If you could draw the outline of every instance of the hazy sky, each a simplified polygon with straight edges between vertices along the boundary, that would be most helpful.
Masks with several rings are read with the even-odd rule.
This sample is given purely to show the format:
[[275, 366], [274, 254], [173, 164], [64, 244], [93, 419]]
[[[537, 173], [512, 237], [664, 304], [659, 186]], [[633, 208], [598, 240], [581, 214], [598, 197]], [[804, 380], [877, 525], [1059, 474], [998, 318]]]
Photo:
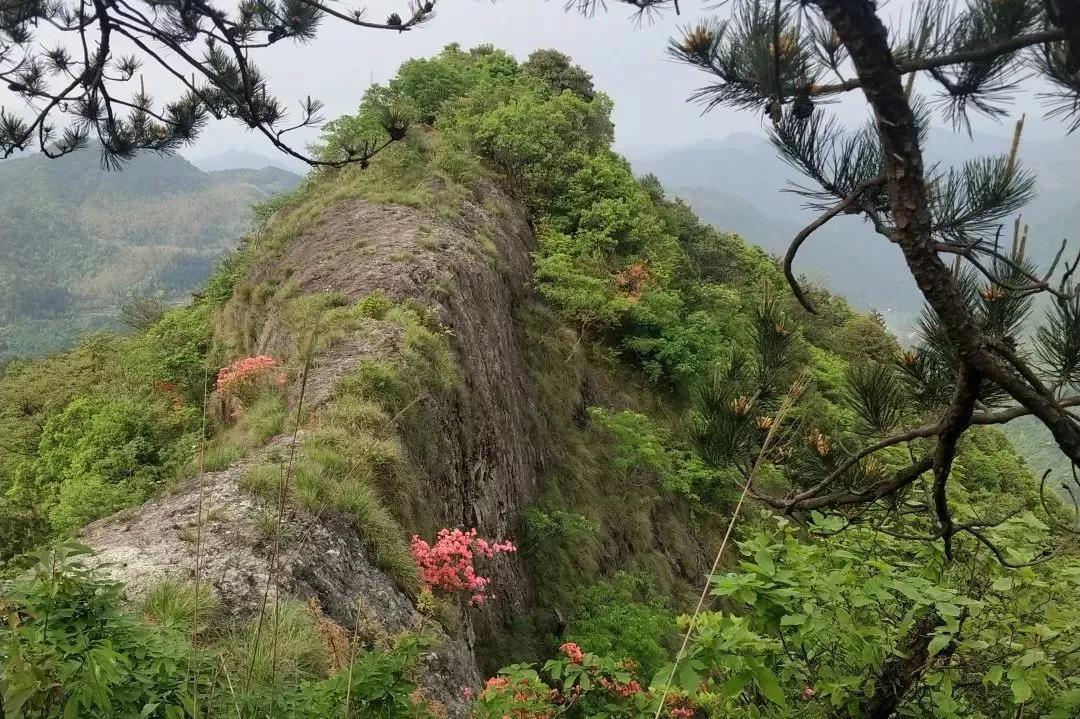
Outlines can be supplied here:
[[[612, 2], [608, 11], [589, 18], [563, 11], [562, 0], [440, 0], [434, 19], [414, 32], [396, 33], [359, 29], [331, 19], [325, 22], [316, 41], [308, 45], [280, 44], [255, 57], [272, 79], [271, 86], [280, 99], [293, 103], [308, 94], [325, 101], [327, 118], [355, 110], [362, 92], [372, 82], [385, 82], [405, 59], [434, 55], [450, 41], [469, 47], [488, 42], [523, 58], [535, 49], [553, 47], [565, 52], [594, 75], [596, 85], [614, 98], [617, 146], [624, 151], [646, 147], [683, 145], [707, 138], [719, 139], [733, 132], [764, 132], [761, 114], [720, 109], [702, 117], [699, 106], [686, 103], [688, 95], [709, 78], [702, 73], [668, 59], [665, 50], [668, 39], [678, 33], [678, 28], [701, 14], [699, 3], [683, 2], [692, 8], [680, 18], [667, 11], [650, 24], [634, 25], [626, 8]], [[225, 121], [212, 126], [186, 155], [205, 156], [236, 147], [272, 153], [274, 149], [243, 128]], [[367, 5], [369, 18], [381, 19], [394, 10], [402, 10], [402, 0], [375, 0]], [[859, 119], [865, 111], [861, 97], [851, 97], [843, 113]], [[1009, 128], [981, 121], [977, 126], [996, 134], [1008, 134]], [[901, 0], [889, 4], [894, 13], [913, 3]], [[1029, 124], [1028, 138], [1041, 134], [1038, 121]]]
[[[683, 17], [677, 17], [670, 10], [655, 17], [653, 23], [633, 23], [628, 8], [616, 2], [590, 19], [563, 9], [563, 0], [439, 0], [433, 20], [411, 32], [399, 33], [358, 28], [332, 18], [325, 20], [314, 43], [301, 46], [288, 41], [253, 53], [252, 58], [269, 76], [271, 90], [292, 109], [308, 94], [325, 102], [327, 119], [355, 110], [364, 91], [372, 82], [386, 82], [405, 59], [436, 55], [447, 43], [456, 42], [467, 48], [488, 42], [522, 59], [538, 48], [555, 48], [564, 52], [593, 74], [596, 86], [614, 98], [617, 148], [636, 156], [643, 150], [685, 145], [704, 139], [721, 139], [734, 132], [764, 133], [762, 113], [717, 109], [702, 117], [700, 106], [685, 102], [694, 89], [710, 80], [708, 75], [668, 59], [665, 51], [668, 39], [679, 34], [679, 28], [709, 13], [706, 0], [683, 0]], [[190, 157], [204, 157], [232, 149], [247, 149], [274, 156], [277, 151], [261, 136], [232, 121], [212, 123], [195, 146], [183, 152]], [[1019, 104], [1017, 111], [1028, 110], [1027, 139], [1062, 136], [1060, 124], [1043, 125], [1031, 96]], [[148, 86], [159, 101], [171, 99], [176, 82], [149, 61], [142, 66]], [[860, 93], [851, 93], [838, 104], [829, 105], [851, 121], [862, 121], [867, 110]], [[368, 18], [382, 20], [392, 11], [405, 12], [405, 0], [372, 0], [366, 5]], [[1011, 126], [976, 119], [976, 130], [1008, 136]], [[883, 12], [895, 17], [912, 7], [915, 0], [892, 0]], [[55, 33], [43, 28], [36, 38], [43, 46], [55, 41]], [[316, 135], [295, 136], [292, 143], [301, 147]], [[355, 0], [340, 0], [341, 7], [356, 8]], [[117, 53], [131, 50], [118, 45]], [[177, 68], [186, 73], [190, 70], [178, 64]]]
[[[699, 108], [684, 102], [699, 80], [696, 72], [667, 60], [664, 50], [667, 39], [676, 32], [680, 19], [668, 12], [653, 24], [636, 27], [621, 7], [590, 19], [564, 12], [561, 1], [525, 0], [440, 0], [435, 17], [422, 27], [402, 34], [356, 28], [337, 21], [324, 22], [316, 42], [308, 45], [280, 44], [255, 59], [269, 72], [275, 94], [294, 102], [308, 93], [324, 101], [328, 118], [355, 110], [362, 92], [372, 82], [386, 82], [405, 59], [435, 55], [446, 43], [457, 42], [466, 48], [483, 43], [491, 43], [521, 58], [539, 48], [553, 47], [567, 53], [594, 75], [596, 85], [616, 99], [615, 116], [619, 145], [632, 146], [658, 143], [676, 145], [715, 135], [719, 122], [726, 133], [736, 130], [754, 130], [760, 126], [759, 119], [743, 113], [716, 115], [702, 121]], [[206, 154], [234, 147], [266, 150], [257, 137], [240, 128], [221, 123], [205, 134], [191, 154]], [[401, 1], [377, 0], [367, 4], [369, 19], [380, 19], [405, 5]]]

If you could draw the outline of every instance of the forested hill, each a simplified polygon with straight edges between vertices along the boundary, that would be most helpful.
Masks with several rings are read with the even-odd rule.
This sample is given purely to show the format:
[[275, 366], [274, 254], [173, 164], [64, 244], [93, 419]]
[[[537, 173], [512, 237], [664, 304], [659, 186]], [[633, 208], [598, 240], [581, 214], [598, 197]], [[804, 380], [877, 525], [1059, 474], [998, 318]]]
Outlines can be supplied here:
[[174, 301], [202, 285], [217, 260], [251, 224], [250, 205], [297, 186], [300, 177], [277, 168], [204, 172], [180, 157], [140, 156], [118, 173], [101, 170], [98, 152], [88, 149], [56, 162], [40, 156], [14, 158], [0, 165], [0, 357], [38, 355], [65, 347], [81, 333], [115, 325], [118, 304], [134, 291]]
[[[673, 194], [683, 197], [703, 219], [724, 230], [736, 232], [773, 253], [783, 254], [794, 235], [816, 216], [803, 206], [803, 197], [787, 190], [805, 181], [783, 161], [765, 137], [736, 132], [726, 138], [664, 149], [640, 148], [628, 154], [638, 172], [653, 172]], [[795, 270], [821, 282], [862, 309], [882, 310], [891, 328], [908, 337], [922, 300], [908, 273], [896, 271], [903, 258], [895, 247], [876, 242], [871, 228], [857, 217], [841, 217], [825, 226], [800, 250]], [[1036, 262], [1049, 263], [1062, 238], [1074, 236], [1080, 217], [1074, 197], [1080, 174], [1075, 158], [1080, 152], [1079, 140], [1071, 136], [1048, 141], [1024, 137], [1019, 148], [1025, 166], [1034, 171], [1036, 186], [1035, 198], [1023, 211], [1023, 221], [1031, 226], [1031, 251]], [[927, 162], [954, 166], [981, 154], [1004, 151], [1012, 140], [1008, 137], [979, 134], [967, 138], [943, 129], [934, 129], [928, 133]], [[746, 172], [730, 173], [732, 167], [746, 168]]]
[[[329, 123], [315, 150], [326, 161], [387, 144], [371, 162], [318, 172], [259, 212], [259, 222], [193, 298], [131, 334], [99, 334], [45, 360], [12, 363], [0, 381], [0, 559], [10, 560], [0, 616], [0, 686], [12, 719], [258, 717], [285, 719], [783, 719], [1076, 717], [1080, 707], [1080, 569], [1072, 538], [1057, 529], [1068, 519], [996, 427], [973, 423], [960, 437], [947, 486], [931, 473], [938, 443], [926, 433], [944, 420], [954, 377], [933, 316], [919, 345], [904, 353], [882, 322], [818, 286], [808, 289], [817, 313], [806, 313], [791, 294], [774, 256], [700, 220], [689, 207], [613, 151], [612, 101], [564, 54], [540, 50], [523, 62], [494, 48], [449, 46], [438, 57], [407, 61], [388, 85], [369, 88], [356, 112]], [[937, 513], [943, 494], [964, 532], [944, 546]], [[1000, 318], [1001, 292], [972, 292], [980, 317]]]

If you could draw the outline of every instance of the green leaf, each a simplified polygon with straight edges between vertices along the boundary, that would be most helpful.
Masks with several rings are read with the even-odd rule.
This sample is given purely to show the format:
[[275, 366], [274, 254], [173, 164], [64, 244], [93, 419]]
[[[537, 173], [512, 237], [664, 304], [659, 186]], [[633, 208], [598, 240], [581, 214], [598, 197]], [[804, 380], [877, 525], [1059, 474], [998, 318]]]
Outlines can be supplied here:
[[720, 692], [724, 695], [730, 698], [736, 697], [752, 679], [751, 675], [747, 672], [743, 671], [732, 675], [720, 688]]
[[1011, 688], [1014, 698], [1014, 702], [1018, 704], [1026, 702], [1032, 695], [1032, 689], [1025, 676], [1021, 675], [1017, 675], [1012, 679]]
[[930, 656], [935, 656], [947, 646], [952, 639], [952, 635], [938, 635], [933, 638], [929, 644], [928, 651]]
[[680, 667], [678, 671], [678, 684], [686, 693], [691, 694], [696, 693], [700, 684], [700, 675], [694, 666], [688, 662], [684, 662]]
[[1001, 681], [1005, 669], [999, 665], [995, 665], [987, 671], [982, 680], [984, 685], [992, 685], [997, 686]]
[[650, 688], [663, 688], [673, 681], [675, 667], [671, 664], [667, 664], [656, 671], [650, 683]]
[[79, 715], [79, 705], [78, 696], [73, 694], [68, 699], [65, 703], [63, 715], [64, 719], [78, 719]]
[[801, 625], [806, 622], [807, 618], [806, 614], [789, 614], [781, 617], [781, 626]]
[[767, 549], [763, 548], [757, 551], [754, 556], [756, 564], [762, 569], [763, 573], [770, 576], [775, 574], [775, 567], [772, 558]]
[[775, 704], [783, 706], [785, 703], [785, 697], [782, 689], [773, 671], [767, 667], [758, 667], [753, 669], [753, 674], [755, 682], [765, 698]]

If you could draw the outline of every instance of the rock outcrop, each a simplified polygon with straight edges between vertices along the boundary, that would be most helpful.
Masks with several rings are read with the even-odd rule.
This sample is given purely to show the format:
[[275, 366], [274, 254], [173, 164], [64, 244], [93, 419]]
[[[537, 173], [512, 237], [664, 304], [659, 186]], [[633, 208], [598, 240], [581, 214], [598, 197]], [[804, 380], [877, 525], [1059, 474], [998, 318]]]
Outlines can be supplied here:
[[[536, 399], [514, 314], [528, 298], [532, 231], [522, 211], [495, 189], [487, 186], [448, 221], [435, 210], [349, 199], [332, 206], [285, 244], [279, 255], [252, 268], [241, 284], [287, 281], [304, 294], [334, 291], [355, 302], [377, 289], [396, 301], [416, 300], [431, 308], [451, 337], [462, 388], [445, 398], [423, 397], [424, 413], [439, 428], [440, 446], [419, 464], [426, 508], [442, 526], [476, 526], [485, 537], [513, 537], [522, 508], [536, 499], [547, 455], [529, 418]], [[212, 584], [227, 609], [238, 614], [256, 609], [266, 589], [271, 548], [258, 524], [265, 509], [241, 487], [242, 477], [260, 457], [255, 455], [225, 470], [199, 475], [174, 493], [87, 527], [81, 538], [98, 552], [99, 561], [135, 595], [165, 576], [189, 580], [198, 575]], [[346, 521], [329, 513], [312, 518], [292, 511], [276, 581], [281, 590], [302, 600], [316, 599], [323, 612], [343, 626], [351, 627], [357, 601], [384, 632], [395, 633], [424, 623], [410, 595], [379, 570], [364, 541]], [[519, 560], [503, 559], [492, 571], [497, 598], [488, 607], [472, 610], [455, 638], [441, 634], [443, 644], [426, 658], [424, 687], [454, 715], [461, 712], [460, 687], [477, 685], [479, 678], [473, 647], [527, 607], [531, 586]], [[305, 404], [313, 408], [329, 399], [337, 382], [361, 359], [395, 352], [395, 338], [346, 337], [313, 359]], [[280, 317], [247, 309], [240, 290], [226, 307], [223, 321], [242, 334], [245, 353], [283, 355], [294, 340]], [[277, 438], [263, 451], [289, 452], [289, 439]], [[207, 518], [197, 538], [200, 503]]]

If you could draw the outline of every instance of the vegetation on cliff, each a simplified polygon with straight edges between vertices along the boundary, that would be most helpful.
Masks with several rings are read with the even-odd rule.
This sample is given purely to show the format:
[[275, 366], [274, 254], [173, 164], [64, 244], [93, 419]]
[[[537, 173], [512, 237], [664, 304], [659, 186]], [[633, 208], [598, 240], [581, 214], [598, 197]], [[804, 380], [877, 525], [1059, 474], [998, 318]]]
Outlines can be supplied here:
[[[924, 471], [866, 501], [929, 447], [926, 434], [866, 459], [860, 449], [899, 429], [920, 427], [942, 407], [877, 318], [854, 313], [841, 298], [810, 288], [817, 315], [800, 314], [775, 260], [736, 237], [718, 232], [611, 151], [610, 102], [569, 59], [546, 51], [523, 63], [487, 46], [466, 51], [452, 45], [436, 58], [407, 62], [394, 80], [367, 92], [357, 113], [329, 124], [317, 152], [330, 163], [400, 127], [409, 131], [370, 164], [313, 174], [295, 192], [260, 209], [261, 227], [217, 272], [199, 299], [131, 337], [91, 336], [66, 354], [10, 368], [0, 383], [0, 470], [5, 556], [67, 538], [80, 524], [141, 501], [203, 465], [229, 462], [290, 427], [287, 406], [304, 430], [295, 455], [271, 457], [248, 475], [249, 488], [272, 508], [285, 502], [343, 511], [375, 551], [379, 564], [425, 608], [427, 621], [454, 624], [453, 598], [424, 590], [407, 544], [411, 533], [433, 539], [432, 513], [415, 502], [429, 433], [416, 398], [458, 391], [453, 344], [427, 308], [373, 293], [356, 305], [334, 294], [308, 295], [268, 270], [302, 230], [351, 197], [429, 208], [451, 221], [482, 182], [503, 185], [527, 211], [536, 237], [533, 259], [535, 297], [517, 317], [538, 399], [532, 420], [552, 448], [536, 504], [522, 513], [516, 544], [536, 584], [530, 612], [480, 659], [511, 665], [482, 687], [462, 687], [478, 717], [912, 717], [1073, 716], [1080, 703], [1078, 565], [1060, 536], [1061, 507], [1040, 497], [1038, 482], [996, 428], [974, 427], [959, 444], [949, 496], [957, 521], [969, 527], [946, 551], [932, 525], [933, 482]], [[420, 638], [402, 638], [357, 654], [345, 631], [345, 661], [334, 659], [340, 628], [282, 600], [246, 626], [229, 625], [199, 603], [198, 588], [166, 587], [151, 607], [120, 607], [117, 589], [79, 566], [74, 550], [61, 548], [22, 558], [0, 631], [3, 695], [16, 716], [198, 716], [236, 712], [244, 717], [423, 716], [437, 709], [415, 692]], [[352, 331], [393, 338], [395, 356], [361, 360], [314, 418], [299, 404], [314, 359]], [[273, 371], [286, 371], [289, 387], [261, 380], [237, 406], [211, 379], [271, 366], [264, 362], [232, 363], [257, 353], [257, 330], [271, 314], [286, 328]], [[750, 485], [784, 498], [827, 480], [853, 495], [846, 507], [824, 514], [802, 507], [786, 518], [742, 503]], [[728, 521], [741, 506], [734, 550], [707, 572]], [[703, 573], [716, 601], [689, 616]], [[497, 268], [500, 258], [481, 234], [473, 251]], [[583, 407], [577, 387], [607, 378]], [[281, 531], [271, 512], [268, 535]]]

